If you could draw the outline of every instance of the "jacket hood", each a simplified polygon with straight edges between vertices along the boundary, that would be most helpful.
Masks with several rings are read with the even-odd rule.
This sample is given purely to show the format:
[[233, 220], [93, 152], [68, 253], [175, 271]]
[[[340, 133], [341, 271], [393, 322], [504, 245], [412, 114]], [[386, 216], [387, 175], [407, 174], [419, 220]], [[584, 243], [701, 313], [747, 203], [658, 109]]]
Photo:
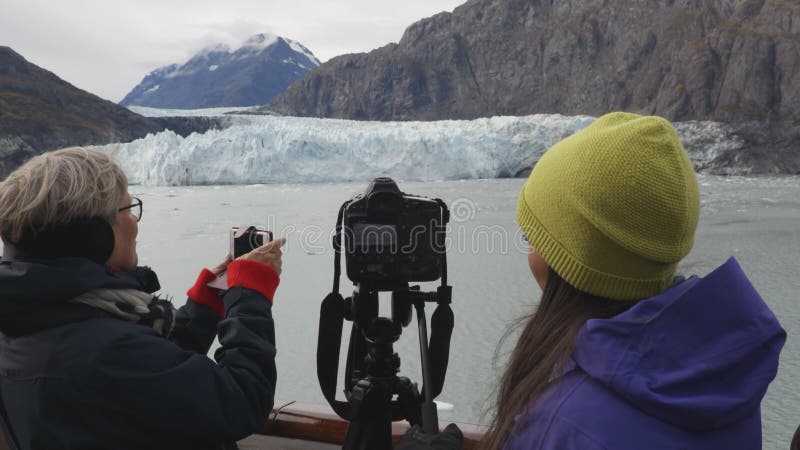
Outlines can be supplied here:
[[743, 419], [757, 410], [769, 384], [776, 377], [780, 351], [787, 336], [773, 314], [750, 283], [735, 259], [731, 259], [704, 278], [693, 277], [654, 297], [641, 301], [627, 311], [610, 319], [593, 319], [588, 321], [577, 336], [574, 357], [575, 363], [589, 375], [651, 416], [686, 429], [707, 430], [720, 428]]
[[123, 288], [140, 290], [150, 293], [157, 291], [160, 287], [155, 273], [145, 267], [140, 267], [133, 271], [117, 271], [105, 265], [96, 263], [84, 258], [62, 258], [51, 260], [25, 260], [1, 261], [0, 266], [0, 331], [7, 333], [14, 328], [13, 334], [18, 334], [20, 329], [36, 329], [38, 326], [22, 326], [21, 322], [29, 321], [34, 317], [42, 316], [42, 311], [52, 311], [50, 315], [63, 314], [64, 310], [59, 310], [70, 300], [81, 294], [100, 288], [119, 289]]

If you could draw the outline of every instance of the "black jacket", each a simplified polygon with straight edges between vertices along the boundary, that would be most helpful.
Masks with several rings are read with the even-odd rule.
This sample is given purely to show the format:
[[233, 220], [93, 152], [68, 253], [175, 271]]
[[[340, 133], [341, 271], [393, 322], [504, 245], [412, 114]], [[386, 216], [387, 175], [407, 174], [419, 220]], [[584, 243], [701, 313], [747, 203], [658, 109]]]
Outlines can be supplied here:
[[[176, 314], [176, 325], [169, 340], [159, 335], [152, 328], [114, 318], [95, 308], [66, 301], [95, 288], [133, 288], [147, 290], [141, 279], [129, 273], [112, 272], [109, 268], [81, 259], [65, 259], [49, 263], [3, 262], [0, 266], [0, 387], [13, 432], [21, 449], [188, 449], [219, 448], [222, 442], [240, 439], [264, 425], [273, 404], [276, 379], [274, 333], [270, 302], [257, 292], [239, 287], [228, 290], [224, 298], [226, 318], [222, 320], [209, 308], [189, 300]], [[205, 355], [217, 335], [221, 346], [215, 353], [216, 363]]]

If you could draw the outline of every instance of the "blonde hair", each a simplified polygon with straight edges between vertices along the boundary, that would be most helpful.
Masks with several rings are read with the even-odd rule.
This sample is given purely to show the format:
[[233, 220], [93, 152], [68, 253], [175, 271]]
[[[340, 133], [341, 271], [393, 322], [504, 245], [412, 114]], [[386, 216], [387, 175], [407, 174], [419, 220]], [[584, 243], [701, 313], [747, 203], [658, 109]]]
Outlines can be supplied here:
[[0, 183], [0, 230], [4, 238], [17, 243], [25, 233], [36, 233], [52, 225], [65, 224], [77, 219], [99, 217], [111, 223], [115, 223], [120, 200], [127, 191], [127, 178], [118, 164], [108, 155], [78, 147], [71, 147], [36, 156], [17, 169]]

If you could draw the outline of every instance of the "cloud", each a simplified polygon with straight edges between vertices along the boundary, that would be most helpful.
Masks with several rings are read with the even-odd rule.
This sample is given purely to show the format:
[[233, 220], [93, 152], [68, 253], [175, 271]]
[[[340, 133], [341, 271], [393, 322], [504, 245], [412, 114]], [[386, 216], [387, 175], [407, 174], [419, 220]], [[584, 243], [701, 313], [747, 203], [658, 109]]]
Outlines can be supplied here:
[[404, 0], [402, 5], [386, 0], [338, 0], [334, 2], [318, 0], [227, 0], [149, 0], [127, 1], [87, 0], [0, 0], [0, 45], [8, 45], [31, 61], [79, 87], [117, 102], [149, 72], [157, 67], [187, 61], [197, 50], [220, 42], [237, 49], [248, 37], [258, 33], [267, 32], [297, 40], [307, 47], [323, 62], [340, 54], [367, 51], [399, 40], [406, 27], [417, 20], [445, 10], [451, 10], [464, 0]]

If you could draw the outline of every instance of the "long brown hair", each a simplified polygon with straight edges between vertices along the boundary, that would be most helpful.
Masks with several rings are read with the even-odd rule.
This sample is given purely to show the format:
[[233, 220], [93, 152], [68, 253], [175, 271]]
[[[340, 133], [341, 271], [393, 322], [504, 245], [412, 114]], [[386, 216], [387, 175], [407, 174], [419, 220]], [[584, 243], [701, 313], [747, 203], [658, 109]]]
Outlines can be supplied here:
[[496, 413], [488, 431], [483, 438], [481, 448], [489, 450], [499, 450], [511, 432], [515, 417], [540, 396], [551, 381], [560, 374], [566, 361], [572, 353], [575, 339], [578, 332], [588, 319], [612, 317], [630, 308], [636, 302], [605, 299], [580, 291], [565, 281], [550, 268], [540, 303], [534, 313], [522, 319], [524, 327], [501, 378], [497, 392]]

